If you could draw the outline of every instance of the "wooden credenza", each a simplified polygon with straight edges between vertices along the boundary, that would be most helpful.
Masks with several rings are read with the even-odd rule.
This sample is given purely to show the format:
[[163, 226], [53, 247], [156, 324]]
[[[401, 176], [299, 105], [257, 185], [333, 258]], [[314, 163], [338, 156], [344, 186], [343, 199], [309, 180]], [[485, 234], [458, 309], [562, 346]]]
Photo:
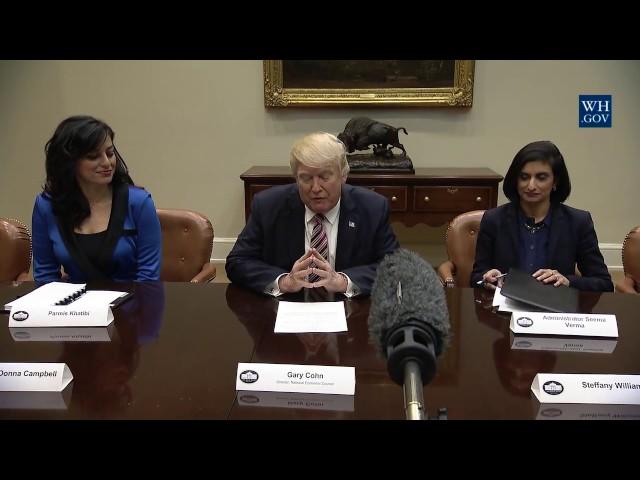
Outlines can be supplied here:
[[[473, 210], [483, 210], [497, 206], [498, 184], [503, 180], [502, 176], [487, 168], [416, 168], [414, 174], [364, 173], [349, 173], [347, 183], [371, 189], [387, 198], [390, 205], [390, 221], [400, 222], [407, 226], [412, 226], [421, 223], [431, 226], [442, 226], [461, 213]], [[294, 182], [289, 167], [261, 166], [252, 167], [239, 177], [244, 181], [245, 201], [245, 221], [249, 217], [253, 196], [262, 190], [275, 186]]]

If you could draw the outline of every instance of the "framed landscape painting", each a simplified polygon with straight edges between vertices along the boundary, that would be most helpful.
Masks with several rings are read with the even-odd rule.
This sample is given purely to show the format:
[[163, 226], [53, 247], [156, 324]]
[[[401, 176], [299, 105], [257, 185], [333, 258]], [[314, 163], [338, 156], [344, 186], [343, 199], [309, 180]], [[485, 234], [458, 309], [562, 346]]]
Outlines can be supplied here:
[[264, 97], [265, 107], [379, 106], [452, 107], [471, 107], [473, 98], [474, 60], [264, 60]]

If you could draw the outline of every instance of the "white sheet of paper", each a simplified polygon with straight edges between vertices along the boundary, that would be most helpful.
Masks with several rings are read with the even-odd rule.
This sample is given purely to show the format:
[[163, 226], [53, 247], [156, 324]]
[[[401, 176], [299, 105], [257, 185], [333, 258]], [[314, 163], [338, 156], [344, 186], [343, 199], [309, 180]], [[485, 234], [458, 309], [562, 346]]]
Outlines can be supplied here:
[[[74, 284], [63, 282], [52, 282], [42, 286], [27, 294], [5, 305], [4, 310], [9, 312], [12, 308], [15, 310], [21, 309], [28, 310], [35, 307], [42, 307], [55, 305], [59, 301], [82, 290], [87, 284]], [[127, 295], [128, 292], [99, 290], [92, 290], [87, 292], [73, 302], [73, 308], [84, 309], [98, 305], [112, 305], [119, 298]]]
[[501, 289], [500, 287], [496, 287], [493, 299], [492, 306], [499, 306], [504, 304], [506, 299], [501, 293]]
[[324, 332], [336, 332], [347, 331], [346, 317], [344, 307], [344, 302], [292, 302], [280, 301], [276, 318], [274, 333], [301, 333]]
[[75, 284], [63, 282], [52, 282], [42, 286], [15, 300], [5, 305], [5, 310], [9, 311], [12, 307], [19, 308], [24, 308], [24, 305], [37, 306], [46, 306], [56, 304], [54, 303], [64, 298], [77, 292], [86, 286], [86, 284]]
[[497, 306], [499, 312], [520, 312], [543, 311], [543, 310], [531, 305], [508, 298], [501, 294], [501, 287], [496, 287], [492, 304], [492, 306]]

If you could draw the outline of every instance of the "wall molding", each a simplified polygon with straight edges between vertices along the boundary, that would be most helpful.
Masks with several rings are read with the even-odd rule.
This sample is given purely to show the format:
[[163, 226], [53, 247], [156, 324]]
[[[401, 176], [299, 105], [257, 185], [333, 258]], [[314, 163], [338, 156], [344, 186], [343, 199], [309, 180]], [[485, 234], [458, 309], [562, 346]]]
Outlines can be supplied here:
[[[618, 271], [616, 270], [622, 271], [623, 269], [621, 257], [622, 244], [612, 243], [600, 243], [599, 248], [603, 255], [606, 264], [609, 270]], [[214, 242], [211, 261], [215, 263], [225, 263], [227, 257], [236, 241], [237, 237], [220, 237], [214, 238]]]
[[622, 244], [612, 243], [600, 243], [599, 246], [601, 252], [604, 258], [605, 263], [609, 270], [621, 271], [623, 270], [622, 259]]
[[238, 237], [214, 237], [213, 247], [212, 254], [211, 262], [218, 263], [225, 263], [227, 255], [229, 254], [235, 243]]

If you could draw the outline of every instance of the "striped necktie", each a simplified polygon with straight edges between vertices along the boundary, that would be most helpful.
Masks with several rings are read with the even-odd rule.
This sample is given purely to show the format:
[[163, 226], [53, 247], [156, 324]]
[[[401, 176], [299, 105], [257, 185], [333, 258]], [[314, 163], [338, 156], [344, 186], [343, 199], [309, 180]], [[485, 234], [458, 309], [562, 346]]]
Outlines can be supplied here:
[[[310, 247], [316, 249], [324, 259], [328, 261], [328, 239], [325, 231], [323, 227], [323, 222], [324, 216], [320, 214], [316, 214], [312, 219], [314, 223], [310, 243]], [[309, 276], [309, 282], [315, 282], [321, 278], [316, 274], [314, 273]]]

